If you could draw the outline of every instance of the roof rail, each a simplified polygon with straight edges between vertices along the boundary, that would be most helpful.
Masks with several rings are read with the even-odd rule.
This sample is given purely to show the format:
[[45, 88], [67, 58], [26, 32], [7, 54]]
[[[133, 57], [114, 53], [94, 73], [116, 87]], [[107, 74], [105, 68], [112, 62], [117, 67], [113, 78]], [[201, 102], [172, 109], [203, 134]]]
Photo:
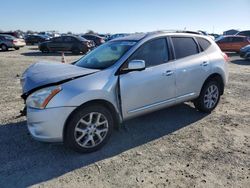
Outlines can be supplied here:
[[160, 33], [185, 33], [196, 34], [200, 35], [203, 33], [196, 31], [182, 30], [159, 30], [157, 31], [149, 32], [149, 34]]

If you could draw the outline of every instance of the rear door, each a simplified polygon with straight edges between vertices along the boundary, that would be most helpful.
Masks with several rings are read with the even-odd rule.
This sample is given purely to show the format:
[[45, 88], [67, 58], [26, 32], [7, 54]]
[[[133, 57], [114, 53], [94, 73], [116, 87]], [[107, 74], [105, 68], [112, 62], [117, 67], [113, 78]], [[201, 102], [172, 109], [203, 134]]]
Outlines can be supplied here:
[[226, 37], [217, 42], [218, 46], [220, 47], [222, 51], [230, 51], [232, 47], [231, 48], [232, 44], [231, 45], [232, 41], [232, 37]]
[[144, 60], [146, 65], [146, 69], [141, 71], [135, 71], [120, 75], [120, 87], [122, 106], [123, 117], [126, 118], [131, 117], [158, 109], [159, 109], [175, 102], [175, 86], [174, 67], [173, 62], [169, 62], [168, 46], [167, 43], [166, 38], [158, 38], [147, 42], [140, 47], [128, 60], [123, 66], [122, 68], [126, 68], [128, 63], [132, 60]]
[[195, 96], [199, 95], [199, 92], [205, 80], [208, 76], [210, 72], [210, 64], [209, 59], [205, 52], [206, 51], [200, 52], [200, 48], [195, 38], [191, 37], [184, 37], [175, 36], [171, 37], [175, 56], [175, 62], [176, 90], [176, 100], [180, 102], [181, 101], [185, 101], [194, 97]]
[[53, 38], [49, 43], [48, 41], [48, 47], [50, 51], [62, 51], [63, 49], [63, 41], [62, 37], [55, 37], [57, 38]]
[[232, 42], [231, 47], [233, 51], [239, 52], [241, 48], [247, 45], [248, 44], [246, 38], [244, 37], [240, 37], [234, 36], [236, 37], [232, 38]]
[[73, 45], [76, 39], [70, 36], [64, 36], [63, 38], [63, 42], [62, 47], [64, 51], [71, 51], [73, 47]]

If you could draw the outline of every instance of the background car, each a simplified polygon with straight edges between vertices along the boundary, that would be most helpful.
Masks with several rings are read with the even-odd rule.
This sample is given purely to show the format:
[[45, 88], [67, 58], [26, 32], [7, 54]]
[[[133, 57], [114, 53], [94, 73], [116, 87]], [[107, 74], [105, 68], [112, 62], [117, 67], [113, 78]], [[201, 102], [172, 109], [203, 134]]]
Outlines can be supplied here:
[[42, 53], [47, 52], [66, 51], [70, 51], [75, 54], [78, 54], [82, 52], [85, 53], [91, 49], [92, 47], [91, 43], [87, 40], [81, 37], [72, 35], [64, 35], [66, 36], [56, 37], [51, 39], [51, 40], [41, 43], [40, 42], [39, 49]]
[[10, 35], [16, 38], [24, 38], [23, 34], [19, 32], [15, 31], [16, 32], [0, 32], [0, 34]]
[[248, 46], [244, 46], [244, 47], [240, 49], [240, 57], [247, 59], [250, 59], [250, 45], [246, 45]]
[[119, 34], [114, 34], [109, 37], [108, 40], [112, 40], [120, 37], [124, 37], [129, 35], [130, 34], [122, 33], [117, 33]]
[[46, 41], [50, 40], [50, 37], [45, 35], [29, 35], [25, 37], [26, 44], [30, 44], [32, 45], [40, 43]]
[[243, 36], [247, 36], [250, 37], [250, 30], [244, 30], [246, 31], [241, 31], [236, 34], [238, 36], [239, 35]]
[[97, 35], [90, 34], [86, 34], [84, 35], [80, 36], [84, 38], [85, 38], [85, 39], [94, 41], [96, 47], [97, 46], [98, 46], [104, 43], [105, 43], [105, 42], [104, 38]]
[[0, 49], [1, 47], [2, 51], [6, 51], [10, 48], [13, 48], [17, 50], [21, 47], [25, 46], [26, 44], [24, 40], [23, 39], [19, 39], [10, 35], [0, 34]]
[[249, 44], [250, 44], [250, 39], [249, 37], [241, 36], [237, 36], [231, 35], [233, 36], [228, 35], [230, 36], [225, 36], [219, 37], [216, 41], [217, 45], [220, 47], [222, 51], [227, 51], [239, 53], [241, 48]]

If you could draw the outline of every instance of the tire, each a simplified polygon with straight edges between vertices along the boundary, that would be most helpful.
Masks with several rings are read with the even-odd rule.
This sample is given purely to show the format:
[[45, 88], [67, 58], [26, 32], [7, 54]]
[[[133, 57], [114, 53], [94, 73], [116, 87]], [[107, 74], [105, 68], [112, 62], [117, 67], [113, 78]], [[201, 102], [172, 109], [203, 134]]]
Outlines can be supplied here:
[[[218, 81], [214, 80], [209, 80], [211, 81], [206, 82], [202, 88], [200, 95], [195, 101], [194, 99], [194, 104], [195, 106], [199, 111], [209, 113], [214, 110], [219, 102], [220, 98], [220, 92], [222, 88]], [[213, 90], [214, 88], [214, 92]]]
[[4, 44], [2, 44], [1, 47], [2, 51], [8, 51], [8, 47]]
[[64, 144], [70, 148], [78, 152], [82, 153], [86, 153], [93, 152], [99, 149], [104, 146], [110, 137], [113, 130], [114, 124], [114, 120], [110, 111], [106, 108], [102, 106], [98, 105], [89, 105], [87, 106], [83, 106], [78, 109], [72, 113], [68, 120], [65, 128], [64, 137]]
[[16, 50], [17, 50], [21, 49], [18, 47], [13, 48]]
[[40, 51], [43, 53], [49, 53], [49, 49], [46, 47], [42, 47]]

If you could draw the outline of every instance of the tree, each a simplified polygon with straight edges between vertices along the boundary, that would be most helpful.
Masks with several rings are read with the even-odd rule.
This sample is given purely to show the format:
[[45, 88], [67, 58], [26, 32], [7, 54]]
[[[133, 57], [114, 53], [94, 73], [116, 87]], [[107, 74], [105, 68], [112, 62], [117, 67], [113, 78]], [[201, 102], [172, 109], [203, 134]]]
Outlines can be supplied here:
[[85, 33], [88, 34], [94, 34], [96, 33], [92, 30], [89, 30]]

